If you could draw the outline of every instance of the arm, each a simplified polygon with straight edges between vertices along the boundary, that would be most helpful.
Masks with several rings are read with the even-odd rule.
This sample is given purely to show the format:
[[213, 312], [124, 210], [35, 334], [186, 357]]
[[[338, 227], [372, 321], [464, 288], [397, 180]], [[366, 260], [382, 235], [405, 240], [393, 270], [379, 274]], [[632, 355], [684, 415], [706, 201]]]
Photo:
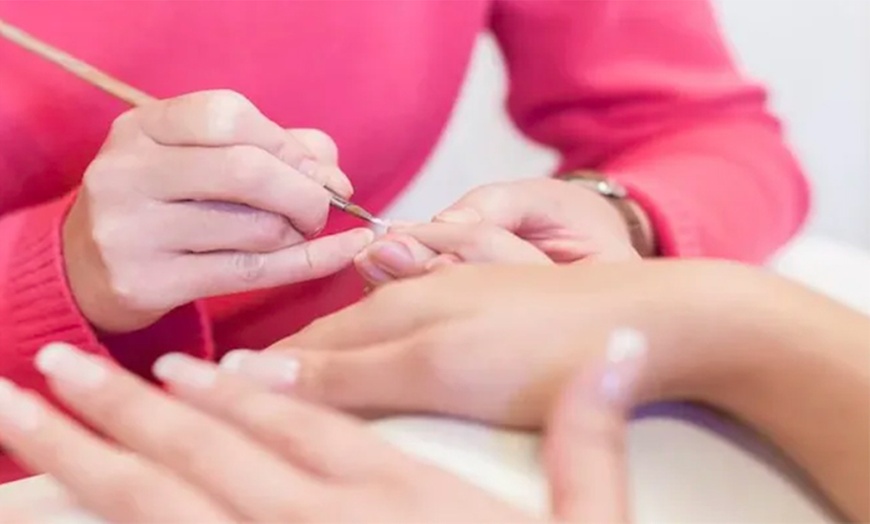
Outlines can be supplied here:
[[791, 236], [804, 219], [808, 204], [807, 185], [795, 160], [784, 144], [778, 121], [765, 109], [765, 92], [739, 75], [721, 38], [709, 3], [705, 0], [657, 2], [604, 0], [595, 2], [499, 0], [492, 14], [492, 26], [506, 56], [510, 79], [509, 112], [517, 124], [530, 138], [559, 150], [563, 157], [559, 171], [594, 168], [622, 182], [652, 222], [662, 254], [674, 256], [714, 256], [759, 262]]
[[725, 292], [705, 288], [703, 300], [714, 305], [697, 331], [716, 332], [716, 342], [683, 345], [673, 352], [656, 352], [642, 394], [649, 399], [689, 399], [716, 407], [752, 427], [770, 439], [805, 472], [816, 485], [850, 520], [864, 522], [870, 520], [870, 409], [870, 319], [792, 283], [748, 272], [718, 269], [708, 277], [726, 278], [733, 290]]

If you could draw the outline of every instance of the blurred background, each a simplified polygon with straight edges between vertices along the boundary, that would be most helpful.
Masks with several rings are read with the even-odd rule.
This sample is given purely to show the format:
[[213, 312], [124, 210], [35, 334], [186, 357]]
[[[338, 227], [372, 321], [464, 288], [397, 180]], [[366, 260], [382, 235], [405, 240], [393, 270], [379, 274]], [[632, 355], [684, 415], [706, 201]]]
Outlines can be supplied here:
[[[803, 163], [814, 187], [814, 206], [806, 232], [870, 249], [870, 0], [715, 0], [721, 24], [739, 63], [751, 76], [765, 83], [771, 89], [773, 106], [784, 121], [789, 138]], [[479, 43], [460, 102], [440, 146], [409, 193], [389, 214], [398, 218], [427, 218], [474, 186], [499, 179], [536, 177], [549, 172], [556, 165], [553, 154], [524, 140], [507, 120], [502, 103], [505, 87], [501, 60], [494, 42], [486, 36]], [[437, 178], [425, 175], [437, 171]]]

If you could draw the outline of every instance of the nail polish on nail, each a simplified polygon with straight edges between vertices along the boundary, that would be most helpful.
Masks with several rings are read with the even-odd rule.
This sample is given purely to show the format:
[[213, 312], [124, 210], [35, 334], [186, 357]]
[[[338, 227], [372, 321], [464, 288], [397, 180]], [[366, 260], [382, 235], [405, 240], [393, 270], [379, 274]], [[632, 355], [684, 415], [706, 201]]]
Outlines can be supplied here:
[[285, 388], [292, 385], [297, 381], [300, 371], [300, 363], [296, 358], [272, 353], [258, 353], [250, 352], [238, 357], [232, 357], [224, 368], [250, 380], [271, 388]]
[[605, 365], [601, 379], [600, 386], [601, 392], [607, 401], [617, 404], [621, 404], [629, 398], [632, 392], [633, 383], [637, 377], [640, 366], [647, 352], [648, 345], [646, 337], [639, 331], [628, 328], [621, 328], [613, 331], [608, 341], [605, 358]]
[[370, 251], [371, 255], [370, 259], [378, 266], [390, 273], [403, 275], [414, 270], [415, 262], [412, 254], [408, 247], [399, 242], [389, 241], [385, 241], [373, 245]]
[[154, 376], [167, 383], [194, 389], [207, 389], [214, 385], [217, 378], [217, 367], [211, 364], [184, 354], [176, 353], [172, 353], [161, 356], [156, 362], [153, 367]]
[[27, 432], [32, 431], [38, 428], [40, 420], [40, 409], [34, 400], [23, 393], [17, 386], [7, 379], [0, 377], [0, 419], [6, 425], [12, 426], [20, 431]]
[[361, 259], [356, 265], [359, 271], [366, 280], [375, 284], [387, 282], [392, 280], [395, 278], [373, 263], [369, 258]]
[[61, 343], [51, 343], [42, 348], [36, 355], [35, 362], [36, 368], [45, 375], [57, 380], [76, 387], [91, 389], [101, 386], [106, 380], [108, 376], [108, 371], [104, 363], [92, 356], [87, 354], [72, 346]]
[[223, 371], [236, 372], [240, 369], [241, 362], [250, 355], [254, 355], [255, 351], [244, 349], [238, 349], [227, 352], [220, 361], [219, 366]]
[[460, 224], [470, 224], [482, 222], [482, 218], [478, 212], [473, 209], [467, 208], [462, 209], [448, 210], [436, 215], [435, 221], [440, 222]]

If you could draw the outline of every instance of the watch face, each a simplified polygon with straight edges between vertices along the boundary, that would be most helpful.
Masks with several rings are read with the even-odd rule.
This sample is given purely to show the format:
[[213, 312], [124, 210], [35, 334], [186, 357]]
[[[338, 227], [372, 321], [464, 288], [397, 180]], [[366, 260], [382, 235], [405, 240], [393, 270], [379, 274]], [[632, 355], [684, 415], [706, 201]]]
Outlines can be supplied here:
[[613, 198], [622, 199], [627, 197], [627, 190], [619, 183], [611, 179], [595, 174], [579, 174], [571, 176], [566, 176], [566, 180], [573, 180], [582, 183], [592, 190], [604, 196]]

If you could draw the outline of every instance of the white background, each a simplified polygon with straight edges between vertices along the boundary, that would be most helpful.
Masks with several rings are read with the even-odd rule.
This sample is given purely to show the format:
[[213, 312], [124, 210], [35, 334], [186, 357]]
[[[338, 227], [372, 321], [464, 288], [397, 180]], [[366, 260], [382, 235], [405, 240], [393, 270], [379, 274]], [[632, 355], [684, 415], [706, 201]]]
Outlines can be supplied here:
[[[721, 22], [741, 64], [751, 75], [764, 81], [772, 90], [774, 107], [785, 121], [790, 139], [814, 184], [814, 209], [808, 228], [809, 232], [843, 240], [870, 249], [870, 0], [717, 0]], [[491, 39], [483, 38], [475, 55], [469, 77], [453, 119], [440, 146], [408, 196], [393, 209], [390, 216], [424, 219], [472, 187], [496, 179], [529, 177], [546, 173], [555, 163], [551, 154], [524, 141], [513, 129], [502, 111], [505, 87], [500, 58]]]

